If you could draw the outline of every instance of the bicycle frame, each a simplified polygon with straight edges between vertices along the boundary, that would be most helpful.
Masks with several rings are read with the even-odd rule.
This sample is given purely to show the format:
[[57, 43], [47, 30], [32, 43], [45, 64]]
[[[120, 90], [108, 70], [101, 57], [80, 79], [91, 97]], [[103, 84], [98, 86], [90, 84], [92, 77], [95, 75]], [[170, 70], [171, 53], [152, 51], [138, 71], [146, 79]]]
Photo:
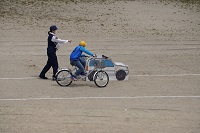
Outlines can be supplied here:
[[[93, 82], [97, 85], [96, 86], [100, 87], [104, 87], [108, 84], [109, 80], [109, 77], [107, 73], [97, 66], [98, 67], [95, 67], [86, 74], [87, 75], [81, 76], [82, 75], [77, 76], [78, 81], [79, 80], [84, 80], [85, 82], [87, 77], [90, 81], [95, 81]], [[70, 75], [72, 75], [73, 72], [79, 68], [75, 66], [73, 66], [73, 69], [67, 68], [63, 68], [59, 69], [59, 70], [56, 74], [56, 82], [61, 86], [69, 86], [72, 82], [73, 80]], [[87, 59], [86, 62], [90, 61], [92, 59], [96, 57], [91, 57]], [[71, 80], [67, 80], [70, 78]]]
[[[71, 69], [67, 67], [68, 68], [63, 68], [59, 69], [59, 70], [56, 74], [56, 76], [58, 72], [62, 70], [68, 70], [71, 75], [72, 76], [75, 71], [79, 69], [78, 68], [77, 66], [73, 66], [72, 64], [73, 69]], [[94, 74], [95, 76], [95, 74], [98, 70], [95, 66], [93, 69], [89, 71], [86, 75], [83, 76], [79, 75], [77, 75], [82, 77], [80, 78], [76, 78], [78, 79], [82, 79], [82, 80], [87, 77], [93, 72], [96, 72]], [[97, 58], [95, 57], [89, 57], [86, 59], [86, 63], [87, 62], [91, 60]], [[102, 69], [101, 68], [101, 70], [102, 70]]]

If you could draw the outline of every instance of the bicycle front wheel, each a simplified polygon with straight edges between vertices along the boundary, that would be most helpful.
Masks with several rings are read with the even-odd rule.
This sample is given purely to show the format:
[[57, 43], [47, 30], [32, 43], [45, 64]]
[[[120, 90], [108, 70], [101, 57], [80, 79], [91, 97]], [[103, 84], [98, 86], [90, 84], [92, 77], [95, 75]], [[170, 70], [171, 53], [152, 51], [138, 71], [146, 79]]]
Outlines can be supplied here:
[[72, 83], [70, 71], [68, 70], [62, 70], [58, 72], [56, 76], [56, 82], [61, 86], [68, 86]]
[[106, 72], [101, 70], [101, 71], [96, 72], [94, 76], [94, 83], [97, 85], [95, 86], [102, 87], [106, 87], [109, 81], [109, 77], [107, 73]]

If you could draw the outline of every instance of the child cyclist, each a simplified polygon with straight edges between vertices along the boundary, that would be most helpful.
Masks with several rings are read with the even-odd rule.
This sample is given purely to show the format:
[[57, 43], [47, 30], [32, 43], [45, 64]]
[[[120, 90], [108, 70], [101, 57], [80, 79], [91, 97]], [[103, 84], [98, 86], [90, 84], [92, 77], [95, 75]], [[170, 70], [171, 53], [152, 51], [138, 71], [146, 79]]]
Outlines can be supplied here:
[[83, 52], [91, 56], [96, 56], [91, 52], [89, 51], [85, 48], [87, 44], [86, 43], [85, 41], [81, 41], [78, 46], [75, 47], [70, 56], [70, 60], [71, 64], [78, 67], [79, 68], [75, 73], [75, 74], [70, 77], [75, 81], [78, 79], [76, 77], [81, 74], [82, 75], [86, 75], [85, 68], [86, 63], [85, 59], [82, 58], [83, 54], [82, 56], [82, 52]]

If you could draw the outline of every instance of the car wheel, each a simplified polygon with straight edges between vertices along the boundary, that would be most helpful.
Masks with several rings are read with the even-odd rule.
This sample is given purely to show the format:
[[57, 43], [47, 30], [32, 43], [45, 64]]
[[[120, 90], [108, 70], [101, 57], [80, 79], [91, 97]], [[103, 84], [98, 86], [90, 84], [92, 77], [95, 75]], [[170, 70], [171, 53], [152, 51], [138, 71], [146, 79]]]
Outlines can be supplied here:
[[124, 70], [120, 70], [118, 71], [117, 71], [116, 75], [116, 79], [120, 81], [125, 79], [126, 75], [126, 72]]

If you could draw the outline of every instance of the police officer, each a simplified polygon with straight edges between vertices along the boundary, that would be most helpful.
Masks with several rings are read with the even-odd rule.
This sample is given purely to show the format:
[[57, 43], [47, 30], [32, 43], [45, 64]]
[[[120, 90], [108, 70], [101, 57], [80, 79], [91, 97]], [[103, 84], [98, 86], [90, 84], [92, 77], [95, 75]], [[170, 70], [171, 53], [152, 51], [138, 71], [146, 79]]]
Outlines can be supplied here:
[[50, 28], [50, 31], [48, 33], [48, 40], [47, 38], [48, 42], [47, 52], [48, 58], [47, 63], [41, 72], [39, 76], [42, 79], [48, 79], [45, 75], [48, 70], [52, 67], [53, 69], [53, 74], [52, 78], [54, 81], [56, 77], [55, 76], [56, 73], [58, 68], [58, 63], [57, 59], [56, 52], [60, 47], [63, 43], [65, 43], [70, 42], [71, 44], [71, 40], [62, 40], [56, 37], [55, 35], [56, 31], [58, 28], [54, 25], [53, 24]]

